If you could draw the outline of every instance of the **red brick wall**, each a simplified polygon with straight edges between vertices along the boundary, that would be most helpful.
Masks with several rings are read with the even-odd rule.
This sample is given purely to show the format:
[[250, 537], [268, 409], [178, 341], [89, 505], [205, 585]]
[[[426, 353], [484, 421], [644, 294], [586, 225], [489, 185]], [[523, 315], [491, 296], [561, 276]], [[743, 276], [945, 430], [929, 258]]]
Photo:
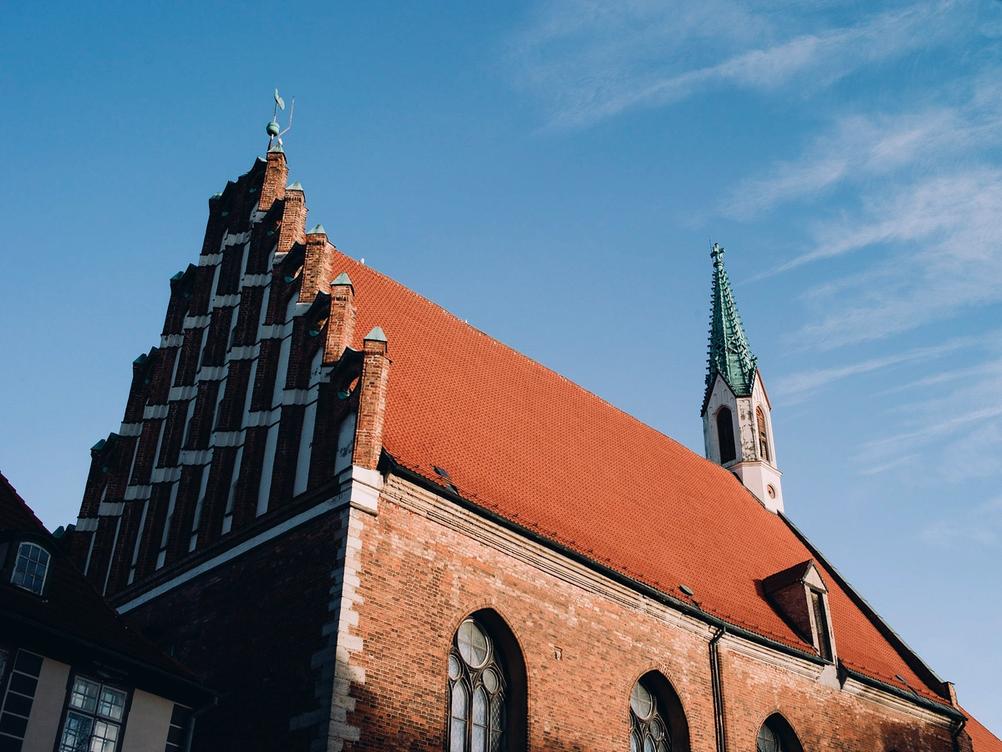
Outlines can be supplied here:
[[316, 731], [312, 726], [290, 732], [290, 719], [329, 706], [329, 684], [317, 693], [318, 672], [311, 664], [314, 654], [327, 647], [322, 628], [327, 621], [332, 572], [343, 527], [342, 515], [335, 512], [314, 519], [289, 533], [255, 549], [128, 613], [126, 620], [198, 673], [219, 693], [219, 705], [198, 720], [195, 751], [242, 750], [299, 750], [306, 752]]
[[[652, 668], [659, 670], [673, 683], [687, 715], [693, 752], [710, 752], [716, 748], [707, 638], [645, 613], [640, 597], [632, 607], [578, 586], [383, 498], [376, 517], [364, 516], [357, 632], [365, 646], [354, 658], [366, 680], [351, 687], [357, 703], [347, 722], [361, 729], [361, 741], [345, 746], [352, 750], [442, 750], [446, 715], [446, 658], [454, 631], [466, 614], [490, 606], [504, 617], [521, 645], [528, 675], [528, 731], [532, 750], [628, 750], [628, 696], [635, 679]], [[766, 717], [778, 709], [793, 724], [807, 750], [951, 750], [949, 732], [818, 683], [812, 679], [734, 651], [725, 638], [720, 647], [729, 750], [754, 750], [757, 730]]]

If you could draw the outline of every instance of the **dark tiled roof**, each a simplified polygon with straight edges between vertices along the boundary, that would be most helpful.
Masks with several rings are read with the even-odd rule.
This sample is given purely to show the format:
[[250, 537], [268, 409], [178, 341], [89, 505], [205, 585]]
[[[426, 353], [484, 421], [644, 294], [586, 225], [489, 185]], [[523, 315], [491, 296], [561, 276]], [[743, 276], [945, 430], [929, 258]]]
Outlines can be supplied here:
[[117, 614], [87, 581], [3, 474], [0, 472], [0, 536], [17, 541], [18, 534], [34, 536], [52, 553], [43, 596], [39, 597], [11, 584], [7, 578], [0, 579], [0, 618], [15, 622], [24, 629], [36, 629], [38, 635], [66, 635], [66, 642], [95, 647], [105, 661], [119, 659], [124, 667], [138, 666], [143, 670], [166, 676], [183, 684], [195, 684], [195, 677], [185, 668], [164, 654], [144, 637], [128, 628]]

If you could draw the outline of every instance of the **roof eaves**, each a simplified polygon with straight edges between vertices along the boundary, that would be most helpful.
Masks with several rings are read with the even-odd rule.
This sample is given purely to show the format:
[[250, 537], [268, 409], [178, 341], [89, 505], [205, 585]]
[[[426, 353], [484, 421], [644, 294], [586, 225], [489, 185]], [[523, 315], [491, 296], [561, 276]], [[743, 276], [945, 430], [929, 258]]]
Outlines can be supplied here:
[[399, 462], [384, 448], [382, 455], [391, 471], [403, 478], [452, 501], [466, 509], [592, 569], [600, 574], [714, 627], [723, 628], [735, 635], [795, 657], [820, 665], [829, 663], [816, 654], [772, 638], [679, 599], [630, 575], [584, 554], [542, 533], [499, 514], [465, 497], [458, 491], [435, 482], [414, 469]]

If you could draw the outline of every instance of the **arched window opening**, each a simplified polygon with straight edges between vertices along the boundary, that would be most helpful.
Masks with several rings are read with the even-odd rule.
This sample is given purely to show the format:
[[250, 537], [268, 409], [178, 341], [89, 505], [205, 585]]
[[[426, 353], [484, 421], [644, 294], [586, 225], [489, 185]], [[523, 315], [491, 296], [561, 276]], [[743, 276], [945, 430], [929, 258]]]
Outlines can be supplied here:
[[650, 672], [635, 682], [630, 695], [629, 709], [630, 721], [630, 752], [689, 752], [688, 726], [679, 699], [667, 679], [657, 672]]
[[756, 418], [758, 438], [758, 444], [760, 459], [767, 461], [771, 461], [771, 457], [769, 448], [767, 426], [765, 416], [761, 407], [756, 407]]
[[721, 464], [725, 464], [732, 461], [736, 458], [736, 451], [732, 415], [730, 409], [726, 407], [721, 407], [716, 414], [716, 425], [719, 447]]
[[19, 543], [11, 579], [11, 584], [29, 591], [37, 595], [41, 595], [44, 589], [50, 558], [49, 552], [35, 543], [27, 542]]
[[803, 752], [802, 747], [795, 733], [790, 725], [780, 714], [776, 713], [766, 719], [759, 731], [757, 739], [756, 752]]
[[524, 665], [513, 637], [500, 617], [489, 611], [483, 611], [464, 620], [455, 634], [448, 661], [449, 698], [448, 752], [503, 752], [524, 748], [525, 708], [525, 674]]

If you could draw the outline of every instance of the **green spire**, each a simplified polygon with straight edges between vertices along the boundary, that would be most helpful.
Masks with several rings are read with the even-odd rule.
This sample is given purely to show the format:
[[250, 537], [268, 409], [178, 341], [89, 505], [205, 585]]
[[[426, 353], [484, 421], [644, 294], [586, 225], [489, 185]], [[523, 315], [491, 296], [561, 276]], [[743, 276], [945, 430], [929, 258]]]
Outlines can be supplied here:
[[708, 351], [708, 368], [706, 378], [706, 393], [704, 397], [704, 406], [717, 375], [721, 375], [737, 396], [751, 396], [757, 366], [755, 357], [752, 353], [737, 309], [723, 259], [725, 248], [714, 242], [711, 252], [713, 263], [712, 306]]

